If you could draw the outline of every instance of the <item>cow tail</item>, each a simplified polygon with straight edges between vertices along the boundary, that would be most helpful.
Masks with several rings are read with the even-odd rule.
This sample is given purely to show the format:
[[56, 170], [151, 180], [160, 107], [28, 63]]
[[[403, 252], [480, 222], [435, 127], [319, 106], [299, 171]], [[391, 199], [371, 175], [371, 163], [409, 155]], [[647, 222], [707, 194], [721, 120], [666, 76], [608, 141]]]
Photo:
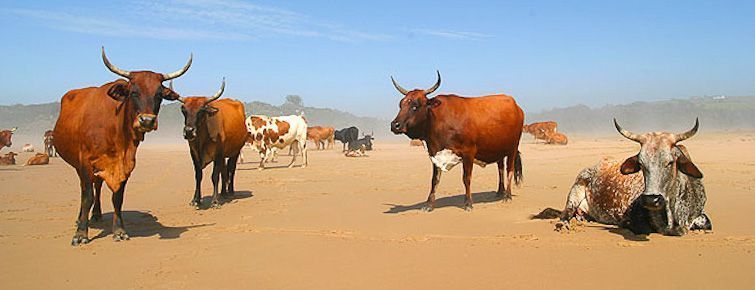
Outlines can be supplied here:
[[518, 186], [520, 185], [523, 178], [522, 162], [521, 157], [521, 152], [517, 151], [514, 164], [514, 180], [516, 185]]

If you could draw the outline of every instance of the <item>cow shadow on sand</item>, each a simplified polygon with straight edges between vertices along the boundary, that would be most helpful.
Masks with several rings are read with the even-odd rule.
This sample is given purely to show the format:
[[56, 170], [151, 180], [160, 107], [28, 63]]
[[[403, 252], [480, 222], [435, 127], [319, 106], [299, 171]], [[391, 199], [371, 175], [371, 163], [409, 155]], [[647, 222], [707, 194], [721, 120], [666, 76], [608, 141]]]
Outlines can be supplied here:
[[[239, 200], [250, 198], [254, 196], [251, 191], [246, 190], [244, 191], [235, 191], [233, 196], [220, 196], [221, 208], [223, 205], [235, 203]], [[201, 200], [201, 203], [199, 209], [202, 210], [206, 210], [211, 208], [212, 200], [212, 194], [208, 195], [204, 195]]]
[[[125, 228], [131, 238], [157, 236], [161, 239], [174, 239], [178, 238], [185, 232], [189, 231], [190, 229], [214, 225], [215, 224], [204, 224], [174, 227], [170, 226], [166, 226], [159, 222], [157, 217], [148, 212], [140, 211], [123, 211], [122, 216], [125, 223]], [[103, 214], [102, 220], [90, 224], [90, 228], [103, 230], [90, 240], [94, 240], [107, 237], [112, 235], [112, 226], [113, 212]]]
[[[435, 209], [438, 209], [448, 207], [456, 207], [462, 209], [465, 207], [465, 194], [460, 194], [462, 195], [449, 196], [436, 199], [435, 205]], [[421, 211], [426, 204], [426, 200], [418, 203], [410, 205], [389, 204], [389, 203], [383, 204], [392, 207], [384, 212], [386, 214], [396, 214], [414, 210]], [[487, 192], [472, 193], [474, 204], [479, 204], [497, 202], [501, 202], [502, 198], [498, 196], [496, 191], [491, 191]]]

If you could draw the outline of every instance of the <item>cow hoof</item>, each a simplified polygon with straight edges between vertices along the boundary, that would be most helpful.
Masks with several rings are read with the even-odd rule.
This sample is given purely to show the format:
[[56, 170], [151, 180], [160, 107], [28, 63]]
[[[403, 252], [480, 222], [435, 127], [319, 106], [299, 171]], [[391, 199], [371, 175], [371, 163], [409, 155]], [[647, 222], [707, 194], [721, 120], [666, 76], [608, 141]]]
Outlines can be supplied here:
[[117, 242], [128, 240], [130, 239], [129, 235], [123, 230], [117, 230], [113, 235], [113, 239], [116, 243]]
[[421, 210], [424, 212], [432, 212], [434, 209], [434, 207], [427, 205], [426, 205], [421, 208]]
[[190, 206], [195, 208], [196, 210], [200, 209], [200, 202], [195, 200], [192, 200], [189, 204]]
[[501, 199], [502, 202], [506, 203], [512, 201], [512, 195], [510, 194], [498, 194], [498, 195]]
[[258, 167], [257, 170], [260, 171], [264, 170], [264, 167]]
[[85, 244], [87, 244], [89, 241], [88, 237], [77, 234], [73, 237], [73, 238], [71, 242], [71, 246], [77, 246]]
[[473, 206], [470, 204], [466, 205], [465, 205], [464, 209], [465, 211], [470, 212], [473, 210]]
[[555, 226], [554, 231], [561, 232], [569, 232], [570, 230], [570, 226], [568, 221], [560, 221], [555, 224]]
[[221, 207], [221, 206], [220, 202], [216, 201], [213, 201], [211, 205], [211, 208], [216, 209], [220, 209]]

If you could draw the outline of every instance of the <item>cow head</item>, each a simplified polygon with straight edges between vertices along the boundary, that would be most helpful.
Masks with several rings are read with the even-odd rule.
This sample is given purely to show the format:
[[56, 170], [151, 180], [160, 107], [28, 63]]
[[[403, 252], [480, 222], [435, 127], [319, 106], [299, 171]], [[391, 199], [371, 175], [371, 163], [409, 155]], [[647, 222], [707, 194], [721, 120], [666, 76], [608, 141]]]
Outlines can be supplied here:
[[214, 96], [210, 98], [202, 97], [186, 97], [188, 98], [179, 97], [178, 99], [182, 104], [181, 111], [184, 116], [185, 122], [183, 133], [184, 139], [192, 142], [197, 136], [198, 130], [204, 126], [207, 126], [206, 121], [208, 116], [214, 116], [219, 110], [211, 105], [211, 103], [220, 98], [224, 91], [225, 81], [223, 78], [221, 86]]
[[17, 130], [17, 127], [15, 127], [9, 130], [4, 130], [0, 131], [0, 148], [5, 147], [11, 147], [12, 145], [12, 137], [13, 133]]
[[427, 96], [433, 93], [441, 85], [441, 78], [439, 72], [437, 72], [437, 81], [433, 86], [428, 89], [416, 89], [409, 91], [403, 88], [391, 77], [394, 87], [405, 96], [399, 103], [400, 110], [396, 117], [391, 123], [391, 131], [395, 134], [405, 134], [411, 138], [422, 138], [427, 128], [422, 126], [426, 123], [429, 113], [429, 109], [439, 104], [436, 99], [428, 99]]
[[645, 187], [640, 201], [643, 206], [650, 210], [658, 210], [666, 208], [666, 202], [670, 199], [675, 200], [676, 196], [668, 196], [679, 192], [672, 189], [679, 187], [677, 175], [681, 173], [694, 178], [702, 178], [704, 174], [693, 164], [682, 145], [676, 144], [695, 135], [699, 126], [697, 118], [693, 128], [685, 133], [677, 134], [662, 132], [655, 132], [639, 135], [623, 129], [614, 119], [615, 126], [621, 135], [640, 144], [641, 148], [638, 154], [627, 159], [622, 165], [620, 170], [622, 174], [633, 174], [642, 171], [644, 176], [644, 183]]
[[118, 81], [107, 92], [110, 97], [128, 107], [130, 112], [134, 112], [133, 116], [132, 127], [137, 131], [143, 133], [155, 130], [157, 129], [157, 115], [159, 111], [162, 100], [176, 100], [180, 96], [172, 90], [163, 86], [163, 82], [176, 78], [184, 74], [190, 68], [192, 61], [192, 55], [183, 68], [173, 73], [157, 73], [150, 71], [127, 71], [119, 68], [110, 63], [107, 58], [103, 46], [102, 51], [102, 58], [105, 65], [110, 71], [127, 79], [127, 81]]

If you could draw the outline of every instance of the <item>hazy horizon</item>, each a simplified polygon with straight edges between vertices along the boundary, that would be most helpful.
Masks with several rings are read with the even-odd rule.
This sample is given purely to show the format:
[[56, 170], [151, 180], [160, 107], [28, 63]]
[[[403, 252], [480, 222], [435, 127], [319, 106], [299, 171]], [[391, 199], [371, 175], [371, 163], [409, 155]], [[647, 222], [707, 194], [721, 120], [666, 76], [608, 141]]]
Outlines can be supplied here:
[[5, 40], [0, 49], [0, 105], [27, 104], [56, 102], [69, 89], [99, 85], [117, 78], [102, 65], [99, 47], [104, 46], [112, 63], [124, 69], [166, 72], [179, 69], [193, 52], [195, 62], [187, 74], [175, 81], [176, 90], [184, 96], [213, 94], [223, 76], [227, 79], [226, 97], [281, 105], [286, 95], [300, 95], [308, 106], [338, 109], [358, 115], [385, 119], [394, 117], [400, 97], [389, 81], [392, 74], [405, 88], [428, 87], [435, 81], [435, 69], [440, 70], [444, 80], [438, 92], [471, 96], [496, 93], [512, 94], [526, 111], [533, 112], [581, 104], [591, 106], [718, 95], [739, 96], [755, 95], [755, 38], [754, 2], [642, 2], [620, 3], [597, 1], [444, 3], [429, 1], [404, 2], [398, 1], [328, 3], [287, 1], [189, 0], [92, 2], [80, 1], [3, 2], [0, 7], [0, 36]]

